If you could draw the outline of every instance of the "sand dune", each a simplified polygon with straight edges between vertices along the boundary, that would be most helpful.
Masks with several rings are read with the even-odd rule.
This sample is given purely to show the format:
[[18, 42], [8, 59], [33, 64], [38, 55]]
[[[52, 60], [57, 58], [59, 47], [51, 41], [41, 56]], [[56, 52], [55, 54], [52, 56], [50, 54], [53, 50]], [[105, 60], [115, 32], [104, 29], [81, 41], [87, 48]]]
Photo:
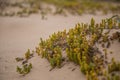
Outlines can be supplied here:
[[[36, 47], [39, 42], [40, 37], [44, 38], [45, 39], [49, 37], [49, 35], [60, 30], [60, 31], [65, 29], [69, 30], [67, 29], [74, 27], [74, 25], [80, 22], [89, 23], [89, 22], [92, 17], [97, 21], [95, 22], [99, 22], [102, 20], [100, 19], [108, 18], [112, 16], [112, 14], [107, 14], [109, 15], [86, 15], [78, 16], [68, 15], [68, 17], [66, 17], [58, 15], [55, 16], [51, 15], [47, 15], [47, 20], [42, 20], [40, 15], [32, 15], [28, 17], [22, 17], [24, 18], [16, 17], [0, 17], [0, 80], [86, 80], [85, 76], [81, 73], [78, 66], [76, 66], [72, 63], [68, 63], [60, 69], [55, 69], [51, 71], [48, 70], [51, 68], [51, 67], [47, 61], [46, 59], [41, 59], [39, 56], [35, 55], [36, 56], [29, 60], [33, 64], [33, 68], [32, 70], [28, 75], [24, 76], [20, 76], [16, 71], [16, 67], [19, 63], [18, 64], [15, 60], [15, 58], [21, 56], [21, 58], [29, 47], [32, 50]], [[119, 57], [120, 59], [119, 51], [120, 53], [120, 45], [115, 42], [114, 45], [109, 49], [113, 49], [114, 53], [110, 55], [114, 56], [117, 60], [120, 60]], [[71, 70], [75, 68], [75, 70], [73, 71]], [[117, 48], [115, 47], [116, 45], [117, 47]]]

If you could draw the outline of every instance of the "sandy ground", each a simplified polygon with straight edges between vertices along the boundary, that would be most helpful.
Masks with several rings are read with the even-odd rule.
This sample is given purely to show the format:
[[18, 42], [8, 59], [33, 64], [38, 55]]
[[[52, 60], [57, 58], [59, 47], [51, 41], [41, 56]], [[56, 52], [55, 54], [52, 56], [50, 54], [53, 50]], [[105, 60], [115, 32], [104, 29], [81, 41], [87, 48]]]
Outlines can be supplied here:
[[[43, 39], [48, 38], [48, 36], [54, 32], [57, 32], [58, 30], [62, 31], [60, 30], [68, 29], [74, 27], [74, 25], [80, 22], [88, 23], [92, 17], [97, 21], [95, 22], [100, 22], [101, 19], [108, 18], [112, 16], [112, 14], [107, 14], [109, 15], [92, 15], [74, 16], [70, 15], [67, 17], [62, 16], [58, 15], [54, 16], [53, 15], [49, 15], [47, 16], [47, 20], [42, 20], [40, 15], [32, 15], [29, 17], [22, 17], [24, 18], [16, 17], [0, 17], [0, 80], [86, 80], [85, 76], [81, 73], [79, 67], [74, 65], [73, 63], [69, 63], [64, 66], [60, 69], [55, 69], [51, 71], [48, 70], [51, 68], [49, 64], [46, 59], [41, 59], [39, 56], [35, 55], [36, 56], [29, 60], [33, 64], [33, 68], [31, 71], [28, 75], [24, 76], [19, 75], [16, 71], [16, 67], [18, 64], [15, 60], [16, 57], [22, 57], [29, 47], [32, 51], [37, 45], [39, 41], [40, 37], [45, 38]], [[120, 43], [119, 45], [116, 41], [113, 46], [109, 48], [115, 52], [115, 54], [112, 54], [113, 57], [114, 55], [116, 59], [120, 60]], [[75, 68], [75, 70], [73, 71], [71, 70]]]

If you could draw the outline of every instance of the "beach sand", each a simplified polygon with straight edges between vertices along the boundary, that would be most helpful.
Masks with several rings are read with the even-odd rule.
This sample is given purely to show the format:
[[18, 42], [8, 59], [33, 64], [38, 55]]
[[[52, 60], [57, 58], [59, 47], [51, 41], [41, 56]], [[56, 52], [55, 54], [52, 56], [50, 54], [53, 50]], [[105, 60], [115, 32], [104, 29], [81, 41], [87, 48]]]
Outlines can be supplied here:
[[[54, 69], [51, 71], [49, 71], [51, 67], [47, 60], [45, 59], [39, 58], [41, 57], [36, 55], [38, 54], [35, 54], [33, 58], [28, 62], [31, 62], [33, 64], [33, 68], [29, 74], [25, 76], [22, 76], [16, 72], [16, 66], [20, 64], [21, 63], [17, 63], [15, 59], [17, 57], [23, 57], [28, 48], [31, 50], [35, 50], [35, 47], [38, 45], [40, 38], [41, 37], [45, 39], [49, 37], [52, 33], [66, 29], [68, 30], [69, 29], [74, 27], [75, 25], [75, 24], [83, 22], [85, 23], [89, 23], [92, 17], [96, 20], [95, 21], [99, 23], [101, 20], [102, 19], [109, 18], [113, 15], [112, 14], [102, 15], [92, 15], [86, 14], [81, 16], [73, 15], [69, 15], [66, 17], [59, 15], [54, 15], [56, 16], [51, 15], [47, 15], [47, 20], [42, 20], [40, 15], [39, 14], [35, 14], [28, 17], [5, 17], [0, 17], [0, 80], [86, 80], [85, 75], [80, 72], [79, 66], [77, 66], [74, 64], [70, 62], [69, 64], [69, 62], [61, 68], [59, 70], [58, 68]], [[109, 49], [113, 51], [113, 54], [110, 54], [109, 57], [115, 57], [115, 59], [120, 61], [120, 44], [119, 44], [116, 42], [114, 42], [113, 46], [109, 47], [111, 48]], [[71, 70], [76, 69], [73, 71]]]

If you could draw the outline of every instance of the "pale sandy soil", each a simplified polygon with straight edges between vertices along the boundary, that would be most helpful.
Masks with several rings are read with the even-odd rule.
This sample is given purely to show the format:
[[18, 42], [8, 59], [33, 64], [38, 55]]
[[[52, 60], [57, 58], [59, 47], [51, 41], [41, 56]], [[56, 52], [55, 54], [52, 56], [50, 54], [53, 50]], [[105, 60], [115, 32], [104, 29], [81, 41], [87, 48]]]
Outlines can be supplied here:
[[[75, 24], [79, 23], [80, 22], [88, 23], [92, 17], [97, 21], [95, 22], [100, 22], [101, 19], [108, 18], [112, 16], [112, 14], [107, 14], [109, 15], [92, 15], [74, 16], [70, 15], [67, 17], [62, 16], [58, 15], [54, 16], [52, 15], [48, 15], [47, 18], [49, 19], [45, 20], [42, 20], [40, 15], [32, 15], [29, 17], [24, 18], [16, 17], [0, 17], [0, 80], [86, 80], [85, 76], [81, 73], [79, 67], [74, 65], [73, 63], [69, 63], [64, 66], [60, 69], [55, 69], [51, 71], [48, 70], [51, 68], [49, 64], [46, 59], [41, 59], [39, 56], [35, 55], [36, 56], [29, 60], [33, 64], [33, 68], [29, 74], [25, 76], [20, 76], [16, 71], [16, 67], [18, 64], [15, 60], [16, 57], [22, 57], [29, 47], [32, 50], [36, 47], [39, 42], [40, 37], [45, 38], [43, 39], [48, 38], [48, 36], [54, 32], [57, 32], [59, 29], [60, 31], [62, 30], [71, 28], [75, 26]], [[118, 60], [120, 60], [120, 44], [119, 44], [116, 42], [114, 42], [113, 46], [109, 48], [115, 52], [109, 57], [113, 56]], [[73, 71], [71, 70], [75, 68], [75, 70]]]

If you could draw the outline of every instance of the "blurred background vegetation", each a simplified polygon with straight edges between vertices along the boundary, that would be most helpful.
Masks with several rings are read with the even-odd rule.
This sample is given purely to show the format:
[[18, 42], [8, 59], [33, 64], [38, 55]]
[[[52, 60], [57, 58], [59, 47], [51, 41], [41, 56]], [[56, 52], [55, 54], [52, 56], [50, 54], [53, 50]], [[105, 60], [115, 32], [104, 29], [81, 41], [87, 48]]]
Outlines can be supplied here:
[[[66, 12], [68, 12], [72, 14], [76, 14], [81, 15], [87, 13], [92, 14], [96, 14], [97, 12], [101, 12], [105, 14], [110, 13], [119, 13], [120, 11], [120, 0], [0, 0], [0, 15], [5, 16], [21, 15], [25, 14], [29, 15], [33, 13], [42, 13], [40, 14], [44, 15], [48, 13], [52, 13], [51, 12], [54, 14], [64, 14], [64, 16]], [[53, 13], [51, 7], [49, 7], [49, 4], [50, 5], [54, 6], [55, 10]], [[44, 5], [48, 4], [46, 5], [48, 5], [47, 7], [44, 7]]]

